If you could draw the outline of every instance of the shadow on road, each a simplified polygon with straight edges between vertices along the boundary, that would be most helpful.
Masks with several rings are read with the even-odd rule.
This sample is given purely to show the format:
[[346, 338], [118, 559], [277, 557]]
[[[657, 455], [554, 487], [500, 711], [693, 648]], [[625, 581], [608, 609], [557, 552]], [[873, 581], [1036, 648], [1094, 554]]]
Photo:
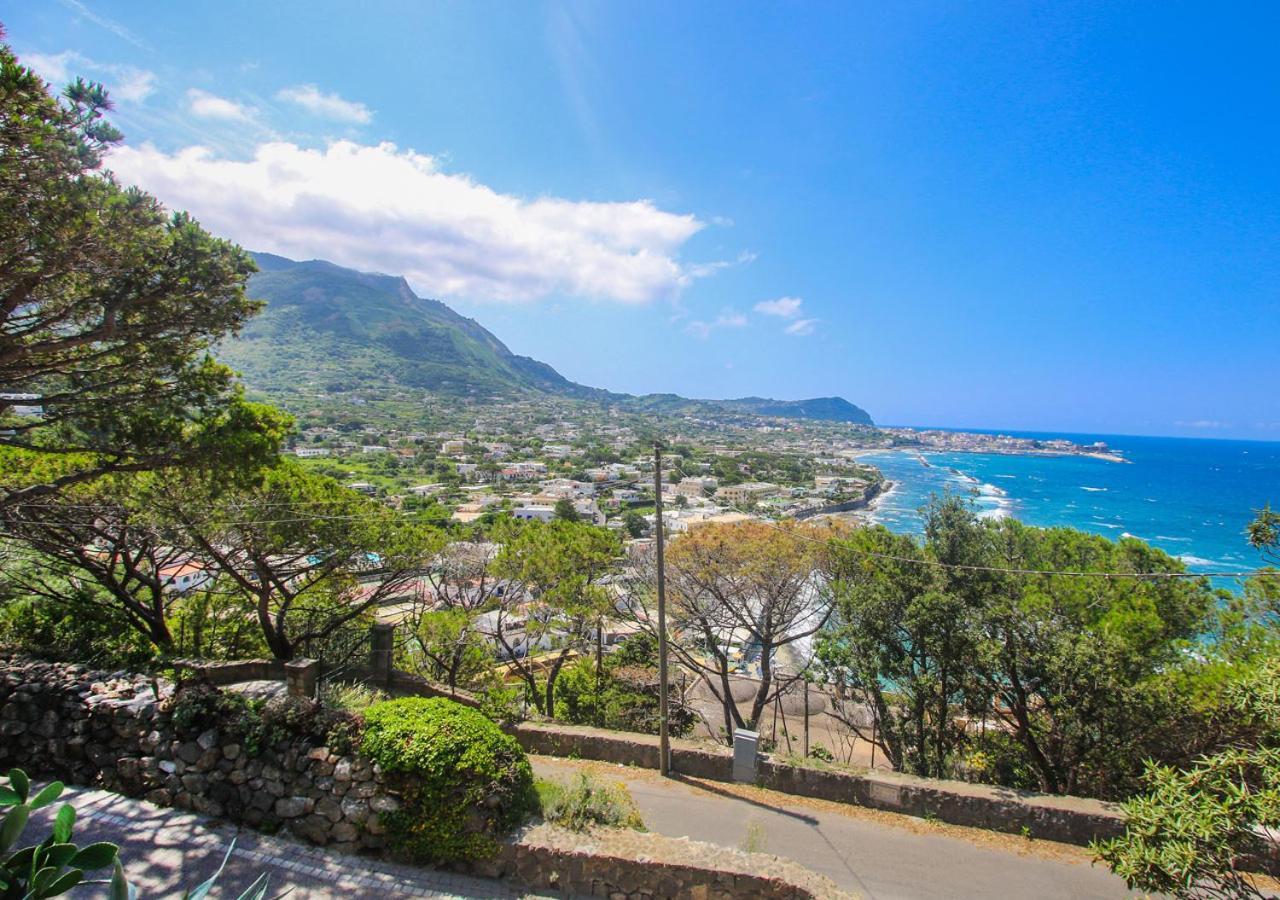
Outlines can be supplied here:
[[704, 782], [694, 780], [673, 772], [669, 777], [673, 780], [694, 789], [744, 803], [801, 821], [808, 825], [817, 826], [820, 821], [815, 817], [757, 800], [713, 786]]

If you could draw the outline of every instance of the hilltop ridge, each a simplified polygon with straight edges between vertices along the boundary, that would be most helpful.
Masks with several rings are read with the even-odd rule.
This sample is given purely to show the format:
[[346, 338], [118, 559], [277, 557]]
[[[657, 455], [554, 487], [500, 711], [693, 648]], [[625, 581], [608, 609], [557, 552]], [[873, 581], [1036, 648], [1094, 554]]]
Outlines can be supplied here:
[[874, 425], [869, 414], [840, 396], [787, 401], [756, 397], [722, 400], [691, 399], [672, 394], [628, 395], [575, 383], [544, 362], [512, 352], [501, 340], [474, 319], [463, 316], [441, 301], [418, 296], [402, 276], [357, 271], [322, 260], [296, 261], [270, 253], [254, 253], [260, 271], [249, 280], [249, 295], [266, 301], [266, 308], [246, 326], [241, 334], [220, 346], [219, 356], [242, 373], [247, 386], [271, 398], [303, 389], [339, 394], [375, 387], [413, 388], [439, 394], [502, 397], [542, 394], [620, 404], [642, 411], [699, 414], [746, 414]]

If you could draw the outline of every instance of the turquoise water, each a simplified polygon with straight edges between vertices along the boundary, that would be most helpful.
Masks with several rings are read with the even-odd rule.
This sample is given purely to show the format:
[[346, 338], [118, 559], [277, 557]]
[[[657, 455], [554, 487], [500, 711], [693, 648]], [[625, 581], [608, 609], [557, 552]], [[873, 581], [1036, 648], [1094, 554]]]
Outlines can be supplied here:
[[914, 452], [897, 451], [869, 454], [864, 459], [880, 468], [897, 486], [879, 505], [872, 518], [893, 530], [910, 533], [921, 530], [918, 510], [934, 492], [971, 492], [982, 516], [1013, 516], [1033, 526], [1071, 526], [1116, 539], [1126, 534], [1136, 536], [1182, 559], [1192, 571], [1248, 571], [1265, 563], [1248, 544], [1243, 529], [1265, 503], [1280, 508], [1280, 443], [1091, 435], [1014, 434], [1021, 437], [1066, 437], [1078, 443], [1105, 442], [1132, 462], [1123, 464], [1082, 457], [1043, 457], [961, 453], [924, 453], [925, 467]]

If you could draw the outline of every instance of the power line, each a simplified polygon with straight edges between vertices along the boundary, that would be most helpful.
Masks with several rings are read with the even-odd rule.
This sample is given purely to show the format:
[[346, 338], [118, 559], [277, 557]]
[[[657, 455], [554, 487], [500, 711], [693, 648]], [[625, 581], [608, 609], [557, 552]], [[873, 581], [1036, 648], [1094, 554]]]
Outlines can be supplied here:
[[[953, 563], [855, 548], [845, 546], [844, 551], [868, 558], [937, 569], [1022, 576], [1152, 580], [1163, 579], [1232, 578], [1237, 579], [1260, 578], [1280, 578], [1280, 569], [1260, 569], [1240, 571], [1176, 572], [1106, 572], [1075, 570], [1045, 570]], [[298, 517], [216, 522], [221, 526], [240, 527], [307, 523], [317, 521], [352, 521], [366, 518], [365, 514], [339, 515], [308, 514]], [[760, 517], [728, 501], [715, 498], [701, 486], [702, 497], [748, 517], [758, 523], [801, 540], [828, 547], [828, 541], [780, 527], [777, 523]], [[280, 501], [261, 505], [268, 507], [301, 507], [315, 505], [327, 505], [326, 501]], [[91, 505], [59, 504], [63, 509], [80, 509], [96, 512], [99, 508]], [[16, 508], [41, 510], [47, 507], [39, 504], [15, 504]], [[370, 511], [389, 508], [369, 499]], [[673, 467], [684, 478], [691, 477], [678, 464]], [[94, 521], [71, 523], [76, 526], [91, 527]]]

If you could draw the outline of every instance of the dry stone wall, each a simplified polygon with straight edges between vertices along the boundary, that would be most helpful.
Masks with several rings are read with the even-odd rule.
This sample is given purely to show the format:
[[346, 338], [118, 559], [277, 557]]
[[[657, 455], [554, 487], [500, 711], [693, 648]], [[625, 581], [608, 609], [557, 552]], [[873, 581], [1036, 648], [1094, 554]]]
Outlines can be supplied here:
[[525, 829], [516, 840], [504, 845], [494, 859], [475, 868], [477, 872], [491, 877], [510, 877], [535, 889], [617, 900], [742, 900], [853, 900], [854, 896], [838, 888], [830, 879], [808, 870], [790, 860], [764, 853], [751, 853], [679, 838], [622, 829], [596, 829], [586, 832], [574, 832], [542, 823]]
[[[264, 829], [282, 828], [309, 842], [348, 852], [382, 852], [386, 839], [381, 818], [401, 804], [377, 765], [357, 754], [341, 754], [300, 735], [253, 747], [215, 727], [190, 733], [178, 727], [168, 707], [169, 689], [162, 686], [160, 703], [152, 680], [125, 672], [105, 673], [78, 666], [0, 655], [0, 771], [17, 766], [38, 777], [56, 777]], [[603, 830], [584, 835], [542, 824], [528, 828], [500, 845], [494, 858], [473, 867], [479, 874], [513, 879], [528, 886], [620, 900], [761, 898], [765, 900], [813, 900], [846, 897], [829, 881], [777, 857], [621, 830]], [[243, 673], [260, 678], [264, 671], [249, 666]]]
[[132, 674], [92, 672], [84, 667], [9, 658], [0, 667], [0, 768], [21, 767], [33, 774], [57, 777], [261, 828], [284, 828], [312, 843], [351, 851], [380, 849], [385, 842], [380, 817], [400, 806], [377, 767], [359, 756], [339, 754], [304, 737], [288, 737], [251, 754], [240, 740], [211, 727], [194, 735], [180, 735], [163, 703], [157, 703], [152, 681]]

